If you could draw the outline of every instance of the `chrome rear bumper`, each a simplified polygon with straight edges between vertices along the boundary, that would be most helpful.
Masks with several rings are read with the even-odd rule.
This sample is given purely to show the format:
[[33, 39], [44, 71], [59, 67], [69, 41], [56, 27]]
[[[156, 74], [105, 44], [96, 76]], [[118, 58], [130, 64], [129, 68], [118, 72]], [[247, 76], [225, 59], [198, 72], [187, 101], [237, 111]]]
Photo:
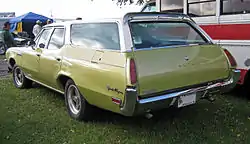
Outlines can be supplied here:
[[240, 76], [240, 70], [235, 70], [234, 68], [230, 74], [230, 75], [229, 79], [225, 80], [225, 81], [212, 84], [205, 86], [189, 89], [177, 92], [167, 94], [163, 95], [160, 95], [152, 97], [140, 99], [138, 99], [137, 90], [133, 88], [127, 88], [125, 97], [124, 102], [121, 107], [121, 113], [126, 116], [131, 116], [144, 113], [148, 111], [160, 109], [169, 107], [174, 98], [177, 98], [184, 95], [193, 93], [197, 93], [198, 98], [202, 98], [206, 96], [205, 95], [210, 93], [215, 94], [227, 92], [234, 88], [235, 87]]

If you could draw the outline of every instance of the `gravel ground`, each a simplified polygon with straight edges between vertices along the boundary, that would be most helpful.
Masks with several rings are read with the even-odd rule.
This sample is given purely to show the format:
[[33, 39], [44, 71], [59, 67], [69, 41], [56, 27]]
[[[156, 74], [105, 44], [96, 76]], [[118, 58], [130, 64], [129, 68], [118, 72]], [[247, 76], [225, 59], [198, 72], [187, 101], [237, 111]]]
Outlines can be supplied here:
[[4, 60], [0, 59], [0, 77], [4, 77], [8, 75], [9, 75], [8, 70], [8, 66], [6, 62]]

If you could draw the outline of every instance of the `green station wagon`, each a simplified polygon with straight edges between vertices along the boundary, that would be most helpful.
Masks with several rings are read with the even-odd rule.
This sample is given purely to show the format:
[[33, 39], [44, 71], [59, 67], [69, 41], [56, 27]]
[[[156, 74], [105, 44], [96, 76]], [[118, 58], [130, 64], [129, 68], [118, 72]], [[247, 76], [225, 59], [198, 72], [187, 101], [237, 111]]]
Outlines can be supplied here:
[[236, 69], [236, 62], [229, 52], [214, 44], [209, 36], [197, 25], [194, 22], [184, 15], [161, 13], [154, 12], [152, 13], [128, 13], [123, 18], [79, 21], [71, 21], [60, 23], [56, 23], [45, 26], [36, 38], [24, 47], [14, 47], [7, 50], [6, 56], [9, 66], [13, 73], [13, 79], [14, 83], [17, 88], [29, 88], [33, 81], [65, 95], [65, 101], [68, 112], [71, 117], [78, 120], [90, 120], [94, 114], [93, 111], [97, 107], [127, 116], [149, 114], [153, 111], [173, 106], [182, 107], [194, 104], [200, 99], [207, 99], [221, 92], [227, 92], [233, 88], [239, 78], [240, 71]]

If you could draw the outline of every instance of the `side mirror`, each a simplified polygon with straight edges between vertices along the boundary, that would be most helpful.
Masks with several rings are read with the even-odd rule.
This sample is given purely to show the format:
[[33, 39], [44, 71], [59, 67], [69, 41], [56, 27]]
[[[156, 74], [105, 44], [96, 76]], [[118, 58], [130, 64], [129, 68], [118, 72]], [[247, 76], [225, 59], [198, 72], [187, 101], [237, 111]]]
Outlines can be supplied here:
[[34, 46], [35, 44], [36, 43], [32, 40], [31, 40], [27, 42], [27, 45], [30, 46]]
[[45, 44], [41, 43], [39, 44], [39, 48], [45, 48]]

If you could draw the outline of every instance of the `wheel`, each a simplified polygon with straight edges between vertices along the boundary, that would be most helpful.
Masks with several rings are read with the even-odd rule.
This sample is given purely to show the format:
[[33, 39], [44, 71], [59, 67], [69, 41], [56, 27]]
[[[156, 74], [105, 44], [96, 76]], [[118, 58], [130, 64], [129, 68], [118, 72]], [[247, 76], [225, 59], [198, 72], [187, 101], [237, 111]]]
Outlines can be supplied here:
[[88, 103], [80, 92], [79, 90], [73, 81], [74, 80], [69, 79], [66, 84], [65, 89], [65, 101], [67, 109], [68, 112], [71, 117], [71, 118], [75, 119], [79, 121], [84, 120], [82, 121], [86, 121], [90, 120], [93, 114], [93, 106]]
[[32, 81], [26, 78], [20, 67], [16, 66], [14, 66], [13, 71], [13, 80], [16, 87], [20, 89], [26, 88], [30, 88], [32, 85]]
[[5, 55], [6, 51], [6, 47], [5, 44], [1, 43], [0, 44], [0, 55]]

